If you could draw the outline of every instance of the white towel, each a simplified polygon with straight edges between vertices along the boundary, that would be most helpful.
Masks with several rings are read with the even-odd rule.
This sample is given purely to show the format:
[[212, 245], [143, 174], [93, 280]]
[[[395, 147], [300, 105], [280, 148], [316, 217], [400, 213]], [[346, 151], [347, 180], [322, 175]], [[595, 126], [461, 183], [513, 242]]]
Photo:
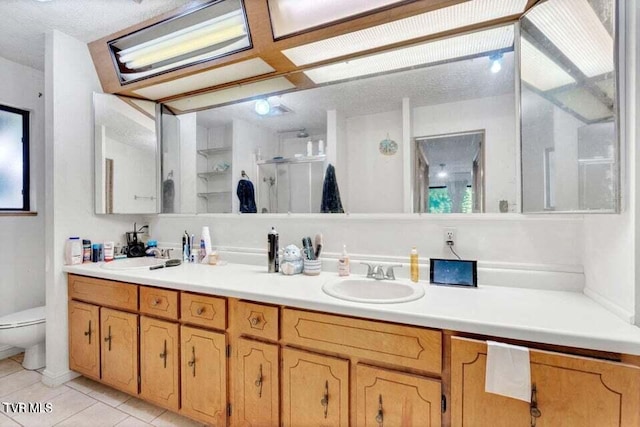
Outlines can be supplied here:
[[497, 394], [529, 402], [531, 401], [531, 382], [529, 348], [517, 346], [491, 341], [487, 341], [488, 346], [485, 385], [485, 392]]

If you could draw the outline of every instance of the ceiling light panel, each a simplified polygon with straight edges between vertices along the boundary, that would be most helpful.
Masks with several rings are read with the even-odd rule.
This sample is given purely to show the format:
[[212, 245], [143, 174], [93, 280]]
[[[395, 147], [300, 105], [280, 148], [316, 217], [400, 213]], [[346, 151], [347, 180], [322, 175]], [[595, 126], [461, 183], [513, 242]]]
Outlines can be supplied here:
[[535, 7], [526, 15], [526, 19], [535, 25], [549, 41], [555, 45], [560, 51], [588, 77], [594, 77], [614, 70], [614, 44], [613, 39], [587, 0], [564, 0], [562, 1], [546, 1]]
[[514, 40], [514, 31], [512, 25], [492, 29], [449, 38], [359, 58], [335, 64], [320, 67], [303, 72], [315, 83], [319, 84], [353, 78], [434, 63], [481, 54], [498, 50], [512, 48]]
[[400, 2], [401, 0], [353, 0], [347, 1], [339, 0], [306, 1], [296, 0], [269, 0], [268, 5], [274, 36], [276, 38], [304, 31], [319, 26]]
[[146, 98], [156, 100], [196, 90], [219, 85], [235, 81], [270, 73], [276, 70], [260, 58], [254, 58], [249, 60], [240, 62], [234, 64], [213, 69], [208, 71], [140, 89], [133, 91], [135, 93]]
[[569, 74], [555, 62], [543, 53], [525, 38], [521, 38], [521, 79], [542, 92], [577, 82], [574, 78]]
[[173, 19], [161, 22], [110, 42], [109, 46], [121, 83], [128, 83], [203, 61], [209, 60], [252, 47], [242, 1], [238, 0], [221, 0]]
[[314, 63], [392, 44], [454, 29], [507, 16], [523, 13], [527, 0], [473, 0], [380, 25], [346, 34], [284, 50], [283, 53], [297, 66]]
[[233, 87], [203, 94], [180, 99], [166, 103], [170, 108], [174, 108], [180, 111], [186, 111], [211, 107], [236, 101], [274, 93], [296, 88], [286, 77], [275, 78]]
[[604, 104], [595, 96], [587, 90], [583, 88], [575, 88], [570, 90], [561, 92], [553, 95], [557, 100], [567, 108], [575, 112], [586, 119], [590, 121], [607, 119], [613, 117], [614, 111]]

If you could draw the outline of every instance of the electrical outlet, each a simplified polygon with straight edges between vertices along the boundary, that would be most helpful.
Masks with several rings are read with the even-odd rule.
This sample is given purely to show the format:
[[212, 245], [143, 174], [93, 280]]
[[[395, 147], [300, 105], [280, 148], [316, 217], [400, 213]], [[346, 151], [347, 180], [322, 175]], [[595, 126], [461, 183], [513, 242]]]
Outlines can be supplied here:
[[444, 241], [445, 245], [453, 246], [455, 245], [456, 237], [456, 229], [454, 228], [445, 228], [444, 231]]

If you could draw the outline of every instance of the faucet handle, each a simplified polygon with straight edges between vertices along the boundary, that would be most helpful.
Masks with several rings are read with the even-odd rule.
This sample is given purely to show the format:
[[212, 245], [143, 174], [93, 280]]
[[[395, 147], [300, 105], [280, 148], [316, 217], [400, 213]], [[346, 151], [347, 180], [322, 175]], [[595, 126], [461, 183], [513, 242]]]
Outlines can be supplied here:
[[387, 267], [387, 272], [386, 270], [385, 278], [389, 279], [390, 280], [394, 280], [396, 279], [394, 271], [395, 266], [396, 267], [400, 268], [403, 266], [400, 264], [394, 264], [396, 265], [391, 265]]
[[166, 249], [162, 249], [161, 252], [161, 256], [166, 259], [171, 259], [170, 254], [173, 249], [172, 248], [168, 248]]
[[363, 262], [360, 262], [361, 265], [365, 265], [368, 267], [367, 276], [365, 277], [369, 278], [372, 278], [373, 276], [373, 267], [371, 264]]

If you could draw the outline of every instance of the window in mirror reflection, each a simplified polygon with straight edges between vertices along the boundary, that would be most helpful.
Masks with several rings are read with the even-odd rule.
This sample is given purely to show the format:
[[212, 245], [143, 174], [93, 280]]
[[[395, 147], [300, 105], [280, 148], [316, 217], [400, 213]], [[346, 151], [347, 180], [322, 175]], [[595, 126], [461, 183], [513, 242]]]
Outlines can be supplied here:
[[615, 4], [614, 0], [548, 0], [537, 5], [529, 11], [521, 21], [522, 135], [523, 210], [527, 212], [548, 211], [613, 211], [617, 210], [618, 178], [618, 149], [616, 115], [616, 97], [614, 53]]
[[[184, 213], [241, 213], [248, 194], [245, 180], [250, 181], [257, 213], [304, 213], [337, 212], [366, 213], [458, 212], [463, 213], [514, 211], [519, 208], [516, 172], [516, 114], [513, 25], [460, 36], [428, 43], [394, 51], [380, 55], [380, 67], [349, 69], [348, 78], [306, 90], [266, 97], [205, 110], [177, 115], [179, 129], [163, 135], [163, 155], [180, 155], [183, 160], [163, 160], [163, 165], [172, 164], [176, 186], [176, 211]], [[416, 147], [419, 140], [442, 146], [439, 152], [428, 153], [426, 160], [435, 175], [442, 162], [452, 178], [446, 181], [425, 177], [421, 182], [415, 177]], [[397, 150], [380, 150], [380, 142], [387, 140], [397, 143]], [[334, 179], [328, 183], [329, 164], [335, 167]], [[375, 54], [365, 60], [375, 62]], [[419, 181], [424, 191], [417, 191]]]

